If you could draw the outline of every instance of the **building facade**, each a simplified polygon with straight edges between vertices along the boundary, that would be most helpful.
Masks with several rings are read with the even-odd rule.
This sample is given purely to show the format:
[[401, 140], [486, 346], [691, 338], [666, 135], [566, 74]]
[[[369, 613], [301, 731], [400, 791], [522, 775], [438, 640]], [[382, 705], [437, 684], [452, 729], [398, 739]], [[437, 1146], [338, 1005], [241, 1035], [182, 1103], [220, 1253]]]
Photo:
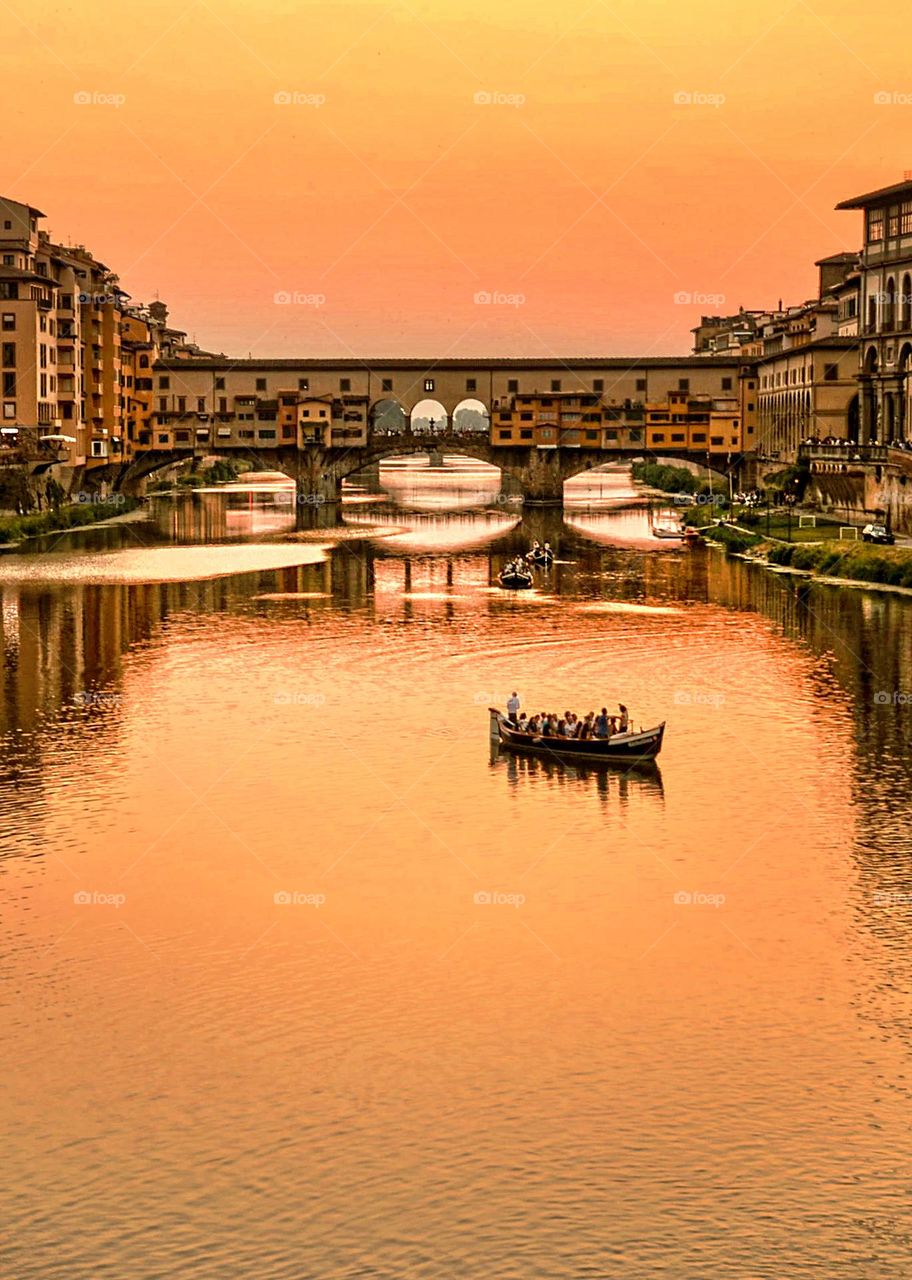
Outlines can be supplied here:
[[902, 182], [842, 201], [836, 209], [862, 211], [864, 242], [860, 266], [859, 336], [860, 340], [860, 430], [862, 443], [905, 441], [912, 438], [910, 370], [912, 366], [912, 174]]

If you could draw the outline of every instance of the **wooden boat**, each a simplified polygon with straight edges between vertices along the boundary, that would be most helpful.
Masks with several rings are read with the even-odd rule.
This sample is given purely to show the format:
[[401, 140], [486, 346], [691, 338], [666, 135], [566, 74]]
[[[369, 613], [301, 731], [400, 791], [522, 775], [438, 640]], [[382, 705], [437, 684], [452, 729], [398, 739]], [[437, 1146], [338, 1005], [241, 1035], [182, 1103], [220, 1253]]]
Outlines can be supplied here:
[[703, 536], [698, 529], [688, 526], [683, 530], [683, 541], [686, 546], [694, 546], [702, 544], [704, 540]]
[[489, 708], [491, 737], [504, 749], [583, 763], [590, 762], [626, 763], [630, 764], [654, 761], [661, 751], [666, 721], [650, 729], [613, 735], [608, 739], [593, 738], [582, 740], [570, 738], [533, 735], [519, 731], [508, 724], [505, 716], [497, 708]]
[[517, 590], [528, 589], [532, 587], [533, 583], [533, 575], [529, 572], [515, 572], [508, 573], [502, 570], [498, 579], [501, 587], [508, 589]]
[[683, 538], [684, 534], [680, 527], [673, 526], [667, 523], [666, 524], [654, 525], [652, 529], [653, 536], [664, 539], [674, 539], [679, 540]]
[[540, 548], [536, 550], [528, 552], [525, 558], [527, 562], [538, 567], [546, 568], [552, 565], [554, 558], [553, 551]]

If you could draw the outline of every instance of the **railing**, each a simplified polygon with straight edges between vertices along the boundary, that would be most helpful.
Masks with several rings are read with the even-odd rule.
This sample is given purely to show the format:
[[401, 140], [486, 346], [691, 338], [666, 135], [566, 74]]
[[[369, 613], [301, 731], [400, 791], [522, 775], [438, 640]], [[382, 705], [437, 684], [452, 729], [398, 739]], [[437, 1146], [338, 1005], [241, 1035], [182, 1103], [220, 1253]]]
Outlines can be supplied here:
[[867, 444], [841, 444], [805, 443], [799, 446], [798, 454], [800, 459], [828, 461], [849, 461], [873, 463], [886, 463], [888, 459], [888, 451], [887, 446]]

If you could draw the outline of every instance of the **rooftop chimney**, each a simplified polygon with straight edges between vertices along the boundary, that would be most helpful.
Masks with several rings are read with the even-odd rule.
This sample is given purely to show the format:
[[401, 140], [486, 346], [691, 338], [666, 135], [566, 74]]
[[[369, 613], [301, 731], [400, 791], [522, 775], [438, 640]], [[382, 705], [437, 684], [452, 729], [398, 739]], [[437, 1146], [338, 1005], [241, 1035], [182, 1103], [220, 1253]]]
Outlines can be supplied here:
[[903, 176], [903, 180], [906, 182], [912, 181], [912, 170], [905, 170]]

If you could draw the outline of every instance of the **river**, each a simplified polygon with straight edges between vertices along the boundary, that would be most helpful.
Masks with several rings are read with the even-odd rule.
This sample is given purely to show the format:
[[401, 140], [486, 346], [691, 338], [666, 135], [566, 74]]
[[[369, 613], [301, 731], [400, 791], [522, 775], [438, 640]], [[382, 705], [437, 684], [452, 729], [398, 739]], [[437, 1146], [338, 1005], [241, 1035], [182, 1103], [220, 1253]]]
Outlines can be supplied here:
[[[703, 549], [658, 547], [623, 475], [558, 512], [526, 510], [493, 487], [483, 508], [467, 502], [464, 476], [449, 510], [438, 481], [349, 489], [342, 537], [293, 540], [293, 514], [268, 494], [157, 499], [154, 520], [48, 539], [36, 550], [0, 557], [4, 668], [0, 705], [3, 940], [3, 1276], [29, 1278], [418, 1277], [893, 1277], [912, 1274], [909, 1203], [912, 1048], [912, 855], [909, 848], [912, 608], [906, 599], [797, 581]], [[669, 722], [657, 772], [582, 771], [491, 756], [486, 709], [516, 688], [530, 710], [626, 703], [636, 723]], [[500, 591], [497, 569], [534, 537], [551, 540], [558, 561], [529, 594]]]

